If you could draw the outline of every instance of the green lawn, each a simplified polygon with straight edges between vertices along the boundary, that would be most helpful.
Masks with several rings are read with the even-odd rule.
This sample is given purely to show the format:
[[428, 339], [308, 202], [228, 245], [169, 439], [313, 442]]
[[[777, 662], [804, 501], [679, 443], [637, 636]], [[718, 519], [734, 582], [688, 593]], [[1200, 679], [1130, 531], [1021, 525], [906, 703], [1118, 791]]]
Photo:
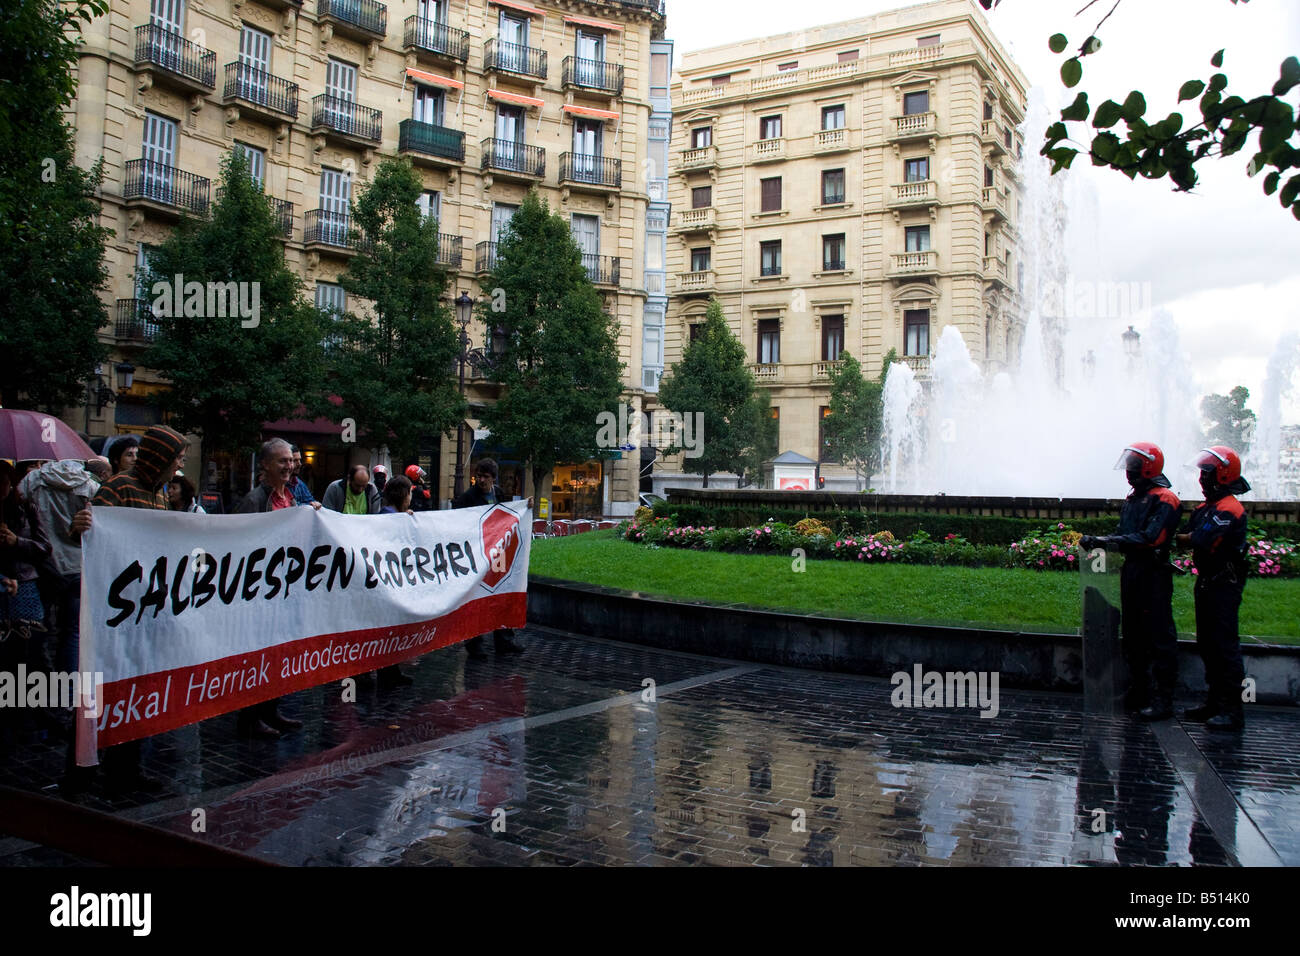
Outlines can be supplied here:
[[[1075, 633], [1081, 621], [1081, 590], [1078, 574], [1007, 569], [853, 564], [837, 561], [809, 560], [803, 573], [794, 573], [790, 557], [731, 554], [661, 548], [653, 550], [617, 539], [612, 529], [556, 539], [539, 539], [533, 543], [530, 570], [535, 575], [585, 582], [656, 595], [820, 613], [835, 617], [973, 626], [995, 629]], [[1300, 580], [1250, 580], [1240, 614], [1241, 632], [1268, 643], [1300, 644]], [[1174, 612], [1180, 633], [1189, 638], [1195, 629], [1191, 577], [1175, 579]]]

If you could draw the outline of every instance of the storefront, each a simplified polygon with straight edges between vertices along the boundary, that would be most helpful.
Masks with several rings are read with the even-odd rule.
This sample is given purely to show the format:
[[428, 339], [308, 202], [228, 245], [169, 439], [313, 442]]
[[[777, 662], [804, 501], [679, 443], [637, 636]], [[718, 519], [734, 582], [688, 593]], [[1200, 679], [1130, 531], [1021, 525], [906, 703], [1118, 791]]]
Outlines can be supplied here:
[[554, 467], [551, 492], [551, 513], [554, 518], [597, 518], [603, 515], [606, 495], [604, 462], [595, 459], [579, 464], [558, 464]]

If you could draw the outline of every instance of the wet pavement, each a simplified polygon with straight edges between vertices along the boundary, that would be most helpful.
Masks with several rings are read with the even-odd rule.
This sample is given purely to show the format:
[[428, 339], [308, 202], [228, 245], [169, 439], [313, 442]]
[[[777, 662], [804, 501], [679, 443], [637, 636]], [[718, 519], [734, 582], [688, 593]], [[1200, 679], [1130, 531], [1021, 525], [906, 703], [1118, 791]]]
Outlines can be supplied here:
[[[98, 788], [77, 799], [84, 804], [279, 863], [298, 865], [1217, 865], [1300, 865], [1300, 711], [1250, 706], [1246, 731], [1226, 736], [1173, 720], [1154, 729], [1129, 719], [1087, 718], [1078, 695], [1001, 691], [997, 716], [983, 719], [976, 708], [894, 708], [890, 682], [684, 655], [532, 628], [520, 633], [527, 652], [472, 660], [457, 646], [403, 666], [415, 684], [389, 691], [358, 679], [356, 703], [344, 703], [338, 682], [294, 695], [281, 708], [306, 726], [273, 743], [239, 740], [232, 714], [153, 738], [144, 745], [145, 769], [168, 782], [166, 794], [111, 798]], [[52, 734], [27, 725], [7, 733], [0, 778], [23, 789], [56, 794], [65, 748]], [[0, 865], [54, 865], [81, 861], [17, 839], [0, 837]]]

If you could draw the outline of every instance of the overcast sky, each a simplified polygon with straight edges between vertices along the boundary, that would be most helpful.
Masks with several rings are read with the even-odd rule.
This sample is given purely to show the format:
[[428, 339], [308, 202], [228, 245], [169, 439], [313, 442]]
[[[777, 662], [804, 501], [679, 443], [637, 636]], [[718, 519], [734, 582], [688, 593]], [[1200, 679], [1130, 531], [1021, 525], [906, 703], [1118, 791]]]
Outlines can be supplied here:
[[[1262, 178], [1248, 179], [1244, 170], [1256, 144], [1254, 136], [1239, 156], [1199, 164], [1201, 183], [1193, 194], [1174, 193], [1167, 180], [1132, 182], [1113, 170], [1094, 169], [1083, 156], [1068, 173], [1068, 195], [1076, 211], [1070, 246], [1087, 249], [1105, 281], [1150, 283], [1152, 308], [1172, 312], [1200, 392], [1225, 392], [1238, 383], [1249, 387], [1256, 408], [1268, 362], [1284, 332], [1300, 329], [1300, 223], [1261, 189]], [[1067, 91], [1058, 78], [1061, 58], [1048, 50], [1047, 37], [1062, 31], [1076, 48], [1113, 4], [1103, 0], [1076, 17], [1087, 0], [1004, 0], [988, 17], [997, 36], [1050, 107], [1066, 106], [1078, 90], [1087, 91], [1093, 108], [1108, 97], [1121, 102], [1131, 89], [1143, 90], [1150, 116], [1162, 117], [1177, 108], [1186, 118], [1198, 113], [1195, 101], [1177, 105], [1177, 90], [1185, 79], [1206, 79], [1213, 71], [1208, 58], [1222, 46], [1230, 91], [1248, 98], [1270, 89], [1284, 57], [1300, 54], [1300, 4], [1292, 0], [1256, 0], [1235, 5], [1229, 0], [1123, 0], [1101, 30], [1102, 50], [1084, 60], [1084, 78], [1077, 90]], [[667, 0], [668, 37], [673, 40], [678, 64], [683, 53], [736, 41], [860, 17], [909, 5], [895, 0], [818, 0], [805, 4], [760, 0]], [[1300, 424], [1300, 377], [1298, 373], [1283, 418]], [[1135, 323], [1141, 332], [1148, 318], [1142, 313]]]

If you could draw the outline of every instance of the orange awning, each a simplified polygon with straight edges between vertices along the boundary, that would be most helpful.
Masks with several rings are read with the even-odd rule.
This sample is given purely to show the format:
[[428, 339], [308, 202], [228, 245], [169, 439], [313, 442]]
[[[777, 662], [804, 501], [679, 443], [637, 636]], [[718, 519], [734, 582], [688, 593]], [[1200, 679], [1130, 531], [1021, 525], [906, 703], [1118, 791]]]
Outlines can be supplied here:
[[407, 76], [416, 81], [458, 90], [463, 90], [464, 86], [463, 82], [441, 75], [412, 68], [408, 68], [405, 72]]
[[609, 120], [618, 120], [620, 116], [617, 112], [567, 104], [563, 106], [563, 111], [572, 114]]
[[621, 31], [624, 29], [622, 25], [617, 23], [597, 19], [578, 16], [564, 16], [564, 22], [588, 26], [606, 30], [617, 31]]
[[487, 94], [491, 98], [515, 104], [540, 108], [544, 103], [543, 99], [518, 94], [510, 93], [494, 89], [488, 89]]
[[545, 11], [518, 1], [519, 0], [488, 0], [492, 3], [510, 8], [533, 15], [545, 17]]

